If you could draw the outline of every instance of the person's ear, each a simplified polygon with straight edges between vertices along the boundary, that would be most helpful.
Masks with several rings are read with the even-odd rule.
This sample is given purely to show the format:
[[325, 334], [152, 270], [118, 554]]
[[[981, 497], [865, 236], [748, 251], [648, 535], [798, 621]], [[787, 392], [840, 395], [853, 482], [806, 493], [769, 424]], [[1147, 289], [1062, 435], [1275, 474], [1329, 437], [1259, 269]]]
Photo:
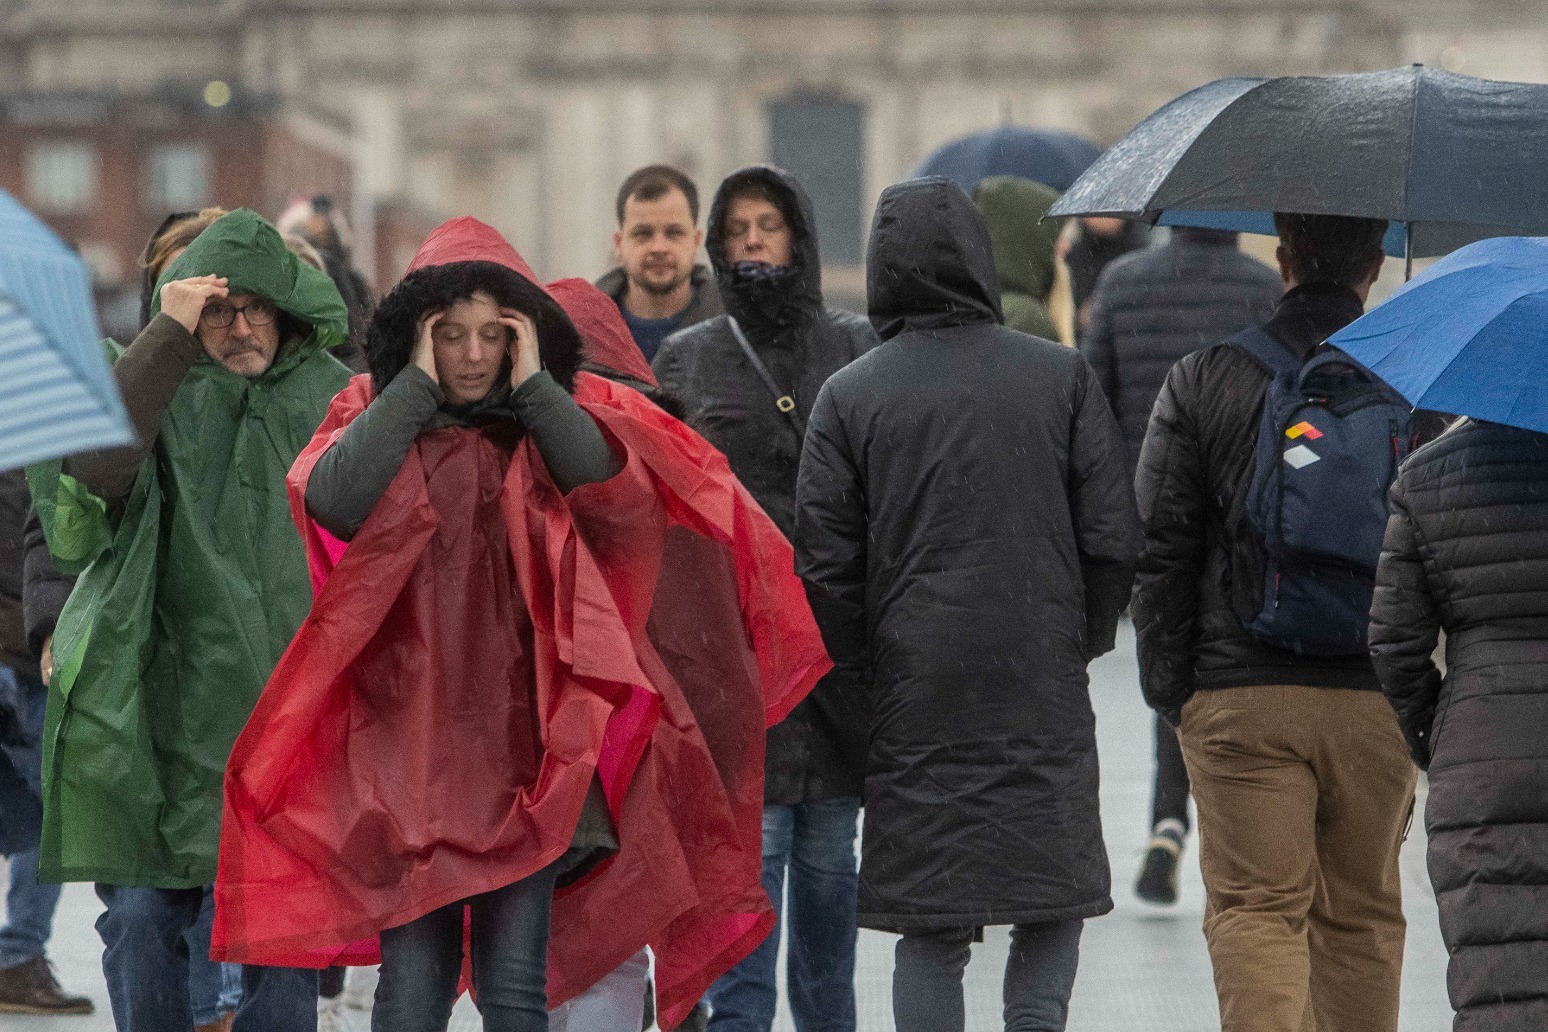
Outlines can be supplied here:
[[613, 235], [612, 239], [613, 253], [615, 259], [622, 264], [623, 258], [621, 248], [623, 237], [621, 226]]
[[1289, 260], [1289, 250], [1281, 243], [1276, 249], [1275, 254], [1282, 280], [1288, 290], [1292, 288], [1297, 284]]
[[706, 236], [704, 229], [699, 229], [695, 231], [695, 252], [703, 246]]

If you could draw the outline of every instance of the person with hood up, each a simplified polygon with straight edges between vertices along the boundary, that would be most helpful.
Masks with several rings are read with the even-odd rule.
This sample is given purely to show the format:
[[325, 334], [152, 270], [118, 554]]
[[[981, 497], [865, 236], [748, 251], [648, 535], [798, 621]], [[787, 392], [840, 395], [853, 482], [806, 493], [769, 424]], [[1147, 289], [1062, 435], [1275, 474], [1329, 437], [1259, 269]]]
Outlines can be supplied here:
[[373, 1027], [390, 1032], [446, 1028], [457, 994], [466, 938], [472, 986], [487, 1029], [545, 1029], [548, 1011], [592, 987], [649, 944], [656, 954], [663, 1027], [677, 1025], [713, 979], [763, 940], [774, 919], [757, 879], [761, 729], [791, 709], [831, 667], [792, 570], [789, 546], [732, 477], [723, 457], [633, 389], [581, 370], [581, 341], [569, 317], [496, 230], [462, 217], [434, 231], [375, 315], [367, 345], [371, 369], [342, 392], [289, 476], [293, 510], [317, 583], [317, 598], [231, 755], [217, 896], [215, 954], [232, 961], [319, 965], [381, 961]]
[[1002, 290], [1001, 303], [1007, 327], [1052, 341], [1065, 342], [1050, 314], [1049, 303], [1058, 275], [1057, 244], [1065, 219], [1045, 219], [1046, 213], [1059, 196], [1057, 191], [1028, 179], [1012, 176], [995, 176], [984, 179], [973, 191], [973, 199], [989, 232], [997, 272]]
[[364, 350], [366, 333], [376, 306], [376, 295], [364, 275], [354, 267], [350, 228], [343, 211], [330, 195], [318, 194], [293, 203], [279, 217], [275, 224], [283, 236], [299, 238], [313, 249], [321, 262], [321, 267], [338, 289], [349, 313], [349, 334], [346, 343], [335, 351], [335, 357], [355, 372], [365, 372]]
[[1006, 1030], [1063, 1030], [1084, 921], [1113, 908], [1098, 805], [1098, 759], [1086, 664], [1113, 648], [1141, 540], [1118, 429], [1090, 367], [1076, 351], [1004, 327], [990, 238], [969, 197], [947, 179], [932, 177], [888, 187], [876, 208], [869, 249], [867, 303], [883, 345], [831, 378], [817, 397], [801, 463], [795, 541], [798, 567], [834, 663], [863, 671], [871, 708], [858, 920], [865, 927], [901, 933], [892, 985], [898, 1032], [962, 1032], [965, 1022], [962, 977], [977, 928], [1013, 925], [1005, 982]]
[[[652, 365], [664, 389], [684, 402], [687, 422], [727, 456], [732, 470], [787, 537], [794, 529], [796, 480], [805, 424], [820, 387], [832, 374], [877, 344], [874, 332], [863, 318], [823, 307], [818, 244], [810, 200], [793, 176], [769, 166], [752, 166], [731, 174], [718, 189], [709, 214], [707, 247], [726, 313], [668, 337]], [[789, 997], [797, 1022], [803, 1029], [842, 1032], [855, 1028], [854, 974], [856, 867], [854, 843], [863, 770], [863, 710], [849, 686], [854, 674], [840, 669], [768, 736], [763, 833], [763, 884], [776, 908], [781, 908], [789, 871]], [[779, 937], [777, 933], [710, 991], [711, 1027], [719, 1032], [768, 1032], [776, 1014]]]
[[[349, 375], [327, 352], [345, 338], [345, 307], [330, 281], [286, 250], [276, 230], [244, 208], [216, 218], [161, 274], [148, 326], [115, 362], [115, 377], [137, 431], [136, 445], [82, 454], [29, 469], [33, 498], [53, 556], [64, 572], [82, 572], [54, 628], [43, 778], [44, 816], [40, 877], [62, 881], [94, 881], [107, 909], [97, 923], [106, 948], [103, 961], [116, 1026], [125, 1032], [193, 1027], [185, 933], [195, 925], [215, 874], [221, 819], [221, 787], [231, 746], [312, 600], [301, 545], [288, 521], [283, 476]], [[244, 967], [237, 1031], [288, 1032], [316, 1027], [316, 977], [311, 971]]]
[[[1469, 419], [1406, 459], [1390, 492], [1390, 509], [1368, 632], [1374, 666], [1416, 764], [1428, 772], [1428, 866], [1449, 958], [1448, 984], [1457, 1032], [1517, 1032], [1548, 1027], [1548, 738], [1548, 533], [1548, 434]], [[1446, 660], [1444, 674], [1433, 659], [1443, 630]]]

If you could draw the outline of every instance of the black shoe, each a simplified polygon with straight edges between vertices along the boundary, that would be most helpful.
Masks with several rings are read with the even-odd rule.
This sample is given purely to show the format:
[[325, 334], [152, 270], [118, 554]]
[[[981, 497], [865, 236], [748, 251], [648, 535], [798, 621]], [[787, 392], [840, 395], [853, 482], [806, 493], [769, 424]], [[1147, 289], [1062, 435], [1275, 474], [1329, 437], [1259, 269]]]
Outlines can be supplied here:
[[41, 1014], [91, 1014], [95, 1010], [90, 998], [66, 995], [54, 976], [50, 963], [40, 956], [0, 971], [0, 1013]]
[[[1148, 843], [1144, 861], [1135, 888], [1135, 894], [1140, 900], [1156, 905], [1169, 906], [1177, 903], [1179, 878], [1178, 868], [1183, 842], [1183, 833], [1180, 827], [1176, 828], [1158, 826]], [[1174, 820], [1165, 824], [1177, 824]]]
[[679, 1032], [706, 1032], [710, 1013], [708, 1006], [701, 999], [679, 1027]]

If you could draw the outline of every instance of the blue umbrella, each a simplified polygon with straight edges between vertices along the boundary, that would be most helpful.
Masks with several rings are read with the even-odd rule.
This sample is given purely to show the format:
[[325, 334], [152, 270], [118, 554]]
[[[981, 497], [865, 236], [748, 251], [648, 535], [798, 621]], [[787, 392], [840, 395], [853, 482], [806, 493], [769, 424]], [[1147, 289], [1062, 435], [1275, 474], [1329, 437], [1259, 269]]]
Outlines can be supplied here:
[[1103, 153], [1099, 146], [1073, 133], [1013, 125], [1003, 125], [949, 142], [930, 154], [912, 174], [915, 178], [933, 175], [944, 175], [970, 194], [982, 179], [998, 175], [1012, 175], [1033, 180], [1063, 192]]
[[40, 221], [4, 191], [0, 190], [0, 363], [0, 470], [84, 450], [127, 444], [134, 436], [103, 353], [92, 298], [90, 273], [84, 262]]
[[1393, 293], [1387, 301], [1332, 336], [1328, 342], [1346, 352], [1402, 394], [1414, 407], [1470, 417], [1548, 433], [1548, 379], [1541, 372], [1548, 355], [1548, 238], [1503, 237], [1478, 242], [1454, 252]]

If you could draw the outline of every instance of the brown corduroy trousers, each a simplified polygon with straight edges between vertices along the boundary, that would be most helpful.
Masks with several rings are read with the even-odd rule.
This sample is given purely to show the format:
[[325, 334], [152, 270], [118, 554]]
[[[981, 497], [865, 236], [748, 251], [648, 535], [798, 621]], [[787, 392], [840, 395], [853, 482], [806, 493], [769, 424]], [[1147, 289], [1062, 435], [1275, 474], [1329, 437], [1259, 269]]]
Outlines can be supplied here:
[[1399, 852], [1411, 816], [1417, 775], [1389, 704], [1380, 692], [1276, 685], [1198, 691], [1183, 709], [1180, 739], [1199, 813], [1200, 861], [1208, 897], [1204, 930], [1213, 965], [1223, 1032], [1396, 1032], [1400, 983], [1406, 924], [1402, 910]]

